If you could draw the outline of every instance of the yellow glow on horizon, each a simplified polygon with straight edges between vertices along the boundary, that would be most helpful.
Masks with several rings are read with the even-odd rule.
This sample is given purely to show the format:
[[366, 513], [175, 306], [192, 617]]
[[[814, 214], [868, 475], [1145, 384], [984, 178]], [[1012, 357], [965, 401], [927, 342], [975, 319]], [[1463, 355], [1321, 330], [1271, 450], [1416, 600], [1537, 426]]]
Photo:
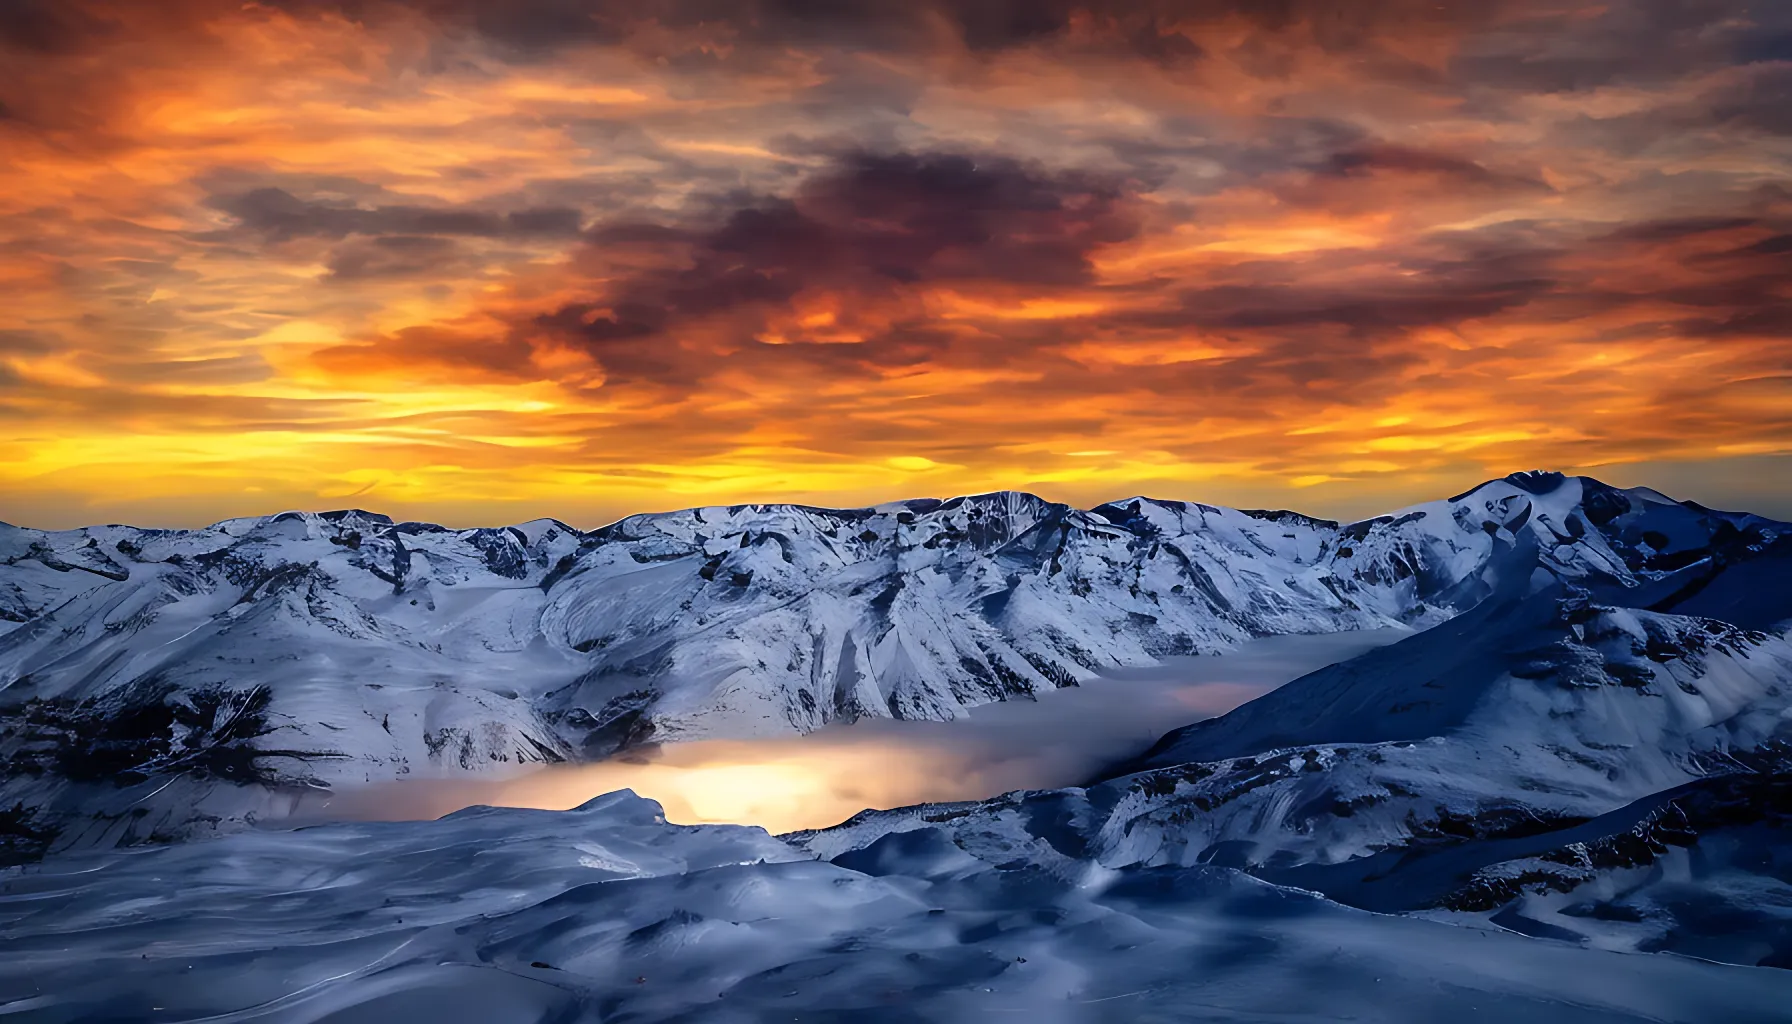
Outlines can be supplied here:
[[[1582, 118], [1649, 118], [1745, 80], [1740, 69], [1691, 69], [1659, 82], [1467, 93], [1450, 58], [1472, 27], [1386, 26], [1376, 44], [1435, 73], [1416, 91], [1294, 28], [1269, 36], [1250, 18], [1181, 25], [1206, 56], [1183, 67], [1061, 39], [973, 54], [930, 36], [899, 52], [860, 52], [822, 33], [797, 45], [763, 46], [719, 20], [619, 43], [572, 38], [521, 59], [491, 38], [420, 13], [362, 19], [255, 4], [172, 10], [114, 0], [84, 0], [113, 28], [65, 54], [15, 55], [0, 147], [0, 518], [63, 526], [151, 509], [165, 521], [209, 522], [216, 507], [275, 510], [355, 491], [423, 517], [505, 520], [530, 507], [595, 517], [702, 502], [793, 500], [844, 505], [1017, 486], [1077, 500], [1148, 491], [1264, 504], [1410, 498], [1418, 490], [1525, 467], [1715, 461], [1791, 453], [1780, 242], [1791, 206], [1759, 184], [1787, 177], [1788, 154], [1770, 135], [1714, 123], [1693, 139], [1671, 125], [1641, 149], [1573, 130]], [[921, 181], [892, 164], [860, 179], [850, 146], [868, 112], [895, 157], [971, 156], [975, 165]]]
[[897, 456], [887, 460], [890, 465], [898, 469], [909, 471], [923, 471], [937, 467], [937, 463], [930, 459], [918, 456]]

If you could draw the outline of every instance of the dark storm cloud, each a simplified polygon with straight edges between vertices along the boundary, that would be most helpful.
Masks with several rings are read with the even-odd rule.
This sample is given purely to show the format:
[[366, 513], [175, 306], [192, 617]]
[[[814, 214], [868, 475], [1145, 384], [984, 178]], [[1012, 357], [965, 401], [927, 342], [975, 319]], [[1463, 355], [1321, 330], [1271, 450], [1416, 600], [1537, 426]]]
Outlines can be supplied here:
[[452, 239], [428, 235], [396, 235], [353, 241], [335, 249], [326, 261], [331, 281], [350, 281], [437, 275], [449, 272], [460, 262], [460, 248]]
[[1736, 252], [1754, 255], [1762, 255], [1781, 256], [1792, 255], [1792, 234], [1779, 234], [1738, 250]]
[[1792, 225], [1783, 218], [1715, 216], [1643, 222], [1588, 240], [1577, 255], [1584, 274], [1591, 276], [1610, 266], [1635, 266], [1634, 289], [1604, 296], [1609, 301], [1639, 306], [1664, 302], [1698, 312], [1667, 325], [1683, 336], [1715, 339], [1792, 337]]
[[[988, 278], [1045, 285], [1083, 283], [1090, 279], [1089, 253], [1096, 247], [1130, 238], [1138, 227], [1123, 205], [1120, 184], [1081, 173], [1036, 171], [1007, 160], [944, 154], [861, 155], [850, 158], [842, 169], [803, 187], [799, 200], [804, 217], [814, 226], [798, 232], [822, 236], [829, 256], [840, 255], [850, 264], [906, 282], [935, 278]], [[712, 242], [719, 251], [758, 250], [766, 255], [800, 257], [799, 251], [780, 245], [769, 251], [748, 234], [724, 230]]]
[[[867, 34], [924, 26], [936, 21], [951, 26], [968, 47], [982, 51], [1026, 45], [1079, 31], [1123, 45], [1146, 57], [1198, 56], [1200, 49], [1179, 30], [1236, 18], [1266, 32], [1282, 32], [1304, 25], [1322, 48], [1351, 49], [1370, 44], [1376, 33], [1395, 27], [1440, 26], [1479, 23], [1504, 5], [1496, 2], [1439, 4], [1428, 0], [917, 0], [763, 0], [756, 4], [718, 4], [736, 11], [740, 22], [774, 38], [810, 27]], [[713, 5], [672, 3], [667, 17], [676, 21], [680, 11], [706, 11]]]
[[1736, 338], [1752, 339], [1765, 337], [1792, 340], [1792, 302], [1782, 301], [1719, 318], [1695, 318], [1676, 322], [1675, 327], [1687, 335], [1717, 339]]
[[1087, 284], [1093, 279], [1090, 255], [1097, 247], [1131, 238], [1138, 229], [1119, 183], [1075, 173], [1050, 174], [1001, 159], [925, 153], [848, 156], [834, 169], [802, 184], [794, 198], [760, 200], [724, 214], [718, 223], [687, 228], [648, 223], [617, 223], [592, 232], [592, 248], [642, 246], [674, 249], [681, 265], [638, 275], [601, 300], [570, 305], [537, 318], [536, 324], [598, 347], [651, 337], [675, 322], [748, 307], [784, 305], [805, 288], [875, 294], [904, 286], [937, 281], [992, 281], [1048, 287]]
[[1763, 41], [1779, 38], [1792, 28], [1792, 6], [1748, 0], [1628, 0], [1618, 3], [1580, 8], [1532, 3], [1506, 4], [1502, 17], [1488, 21], [1486, 30], [1470, 38], [1451, 64], [1451, 76], [1459, 81], [1534, 92], [1559, 92], [1620, 83], [1655, 82], [1684, 77], [1687, 73], [1763, 59]]
[[[420, 14], [446, 29], [470, 32], [524, 56], [579, 44], [613, 45], [646, 40], [668, 30], [763, 47], [837, 43], [883, 50], [924, 49], [938, 45], [943, 33], [972, 51], [990, 52], [1070, 38], [1161, 62], [1198, 57], [1203, 51], [1187, 30], [1224, 21], [1239, 22], [1269, 35], [1303, 29], [1317, 45], [1334, 51], [1369, 48], [1387, 31], [1453, 29], [1488, 22], [1515, 0], [1437, 3], [1432, 0], [507, 0], [266, 0], [258, 6], [301, 16], [335, 16], [376, 24], [404, 14]], [[14, 49], [51, 53], [76, 52], [118, 35], [117, 0], [10, 0], [0, 7], [0, 39]], [[164, 29], [199, 32], [207, 18], [238, 11], [243, 6], [228, 0], [174, 0], [162, 5]]]
[[1497, 172], [1471, 160], [1441, 152], [1383, 143], [1370, 143], [1335, 152], [1314, 170], [1322, 178], [1348, 179], [1369, 177], [1379, 173], [1422, 175], [1442, 180], [1454, 186], [1479, 189], [1512, 189], [1548, 191], [1548, 186], [1536, 178]]
[[510, 237], [571, 237], [579, 233], [580, 212], [569, 208], [534, 208], [503, 213], [484, 209], [390, 205], [367, 208], [304, 200], [281, 188], [264, 187], [233, 195], [213, 196], [207, 204], [235, 218], [237, 230], [281, 242], [303, 237], [339, 239], [352, 235]]
[[103, 15], [103, 5], [88, 5], [68, 0], [0, 0], [0, 48], [37, 54], [58, 55], [76, 52], [94, 42], [114, 36], [120, 26]]
[[1748, 34], [1737, 48], [1736, 57], [1740, 62], [1783, 62], [1792, 61], [1792, 27], [1782, 26], [1766, 30], [1758, 29]]
[[1792, 135], [1792, 56], [1775, 63], [1753, 67], [1738, 80], [1720, 89], [1708, 98], [1710, 118], [1715, 122], [1777, 135]]
[[[1217, 363], [1157, 369], [1137, 385], [1167, 394], [1273, 394], [1314, 388], [1364, 386], [1364, 396], [1424, 358], [1399, 340], [1415, 331], [1506, 317], [1553, 324], [1673, 303], [1698, 313], [1661, 326], [1692, 338], [1782, 334], [1787, 324], [1783, 235], [1760, 217], [1715, 215], [1644, 222], [1594, 235], [1571, 225], [1517, 221], [1471, 231], [1442, 231], [1381, 248], [1370, 261], [1346, 251], [1301, 258], [1240, 260], [1219, 279], [1191, 287], [1152, 281], [1122, 289], [1135, 301], [1156, 292], [1171, 301], [1139, 308], [1117, 291], [1115, 308], [1070, 320], [1009, 323], [974, 346], [926, 322], [898, 319], [853, 345], [765, 345], [756, 336], [767, 320], [811, 290], [870, 304], [911, 286], [970, 284], [1099, 290], [1089, 258], [1097, 248], [1136, 237], [1134, 193], [1119, 182], [951, 154], [858, 155], [800, 185], [790, 198], [719, 207], [706, 224], [617, 223], [590, 232], [593, 253], [648, 253], [654, 268], [626, 277], [608, 293], [541, 313], [528, 326], [584, 347], [607, 369], [612, 386], [640, 382], [687, 389], [725, 366], [755, 374], [800, 365], [838, 379], [881, 368], [947, 363], [961, 367], [1054, 359], [1065, 346], [1091, 338], [1192, 330], [1249, 340]], [[1436, 151], [1359, 142], [1308, 168], [1308, 180], [1349, 182], [1381, 174], [1424, 175], [1451, 189], [1550, 191], [1541, 182]], [[718, 317], [736, 339], [727, 355], [681, 346], [690, 324]], [[1638, 267], [1634, 289], [1614, 287], [1607, 274], [1628, 264]], [[1740, 243], [1721, 247], [1702, 240], [1729, 236]], [[1665, 270], [1673, 283], [1662, 287], [1651, 274]]]
[[0, 357], [8, 356], [37, 355], [55, 351], [61, 346], [61, 342], [55, 338], [36, 331], [13, 329], [0, 329]]
[[1742, 217], [1710, 216], [1646, 221], [1625, 226], [1605, 236], [1604, 241], [1651, 243], [1677, 240], [1690, 237], [1751, 227], [1760, 222], [1756, 218]]

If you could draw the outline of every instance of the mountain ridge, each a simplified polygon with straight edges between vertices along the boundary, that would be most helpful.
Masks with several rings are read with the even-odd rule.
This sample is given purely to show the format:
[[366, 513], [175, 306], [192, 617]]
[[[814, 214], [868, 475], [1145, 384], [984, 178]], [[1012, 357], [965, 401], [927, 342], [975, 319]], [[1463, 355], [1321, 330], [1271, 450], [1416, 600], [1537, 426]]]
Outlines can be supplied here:
[[201, 530], [148, 530], [112, 525], [51, 533], [0, 528], [0, 803], [93, 817], [88, 841], [140, 841], [273, 814], [303, 791], [396, 778], [599, 758], [649, 742], [795, 734], [864, 717], [945, 720], [993, 700], [1029, 700], [1107, 669], [1226, 649], [1252, 637], [1445, 623], [1506, 590], [1529, 593], [1541, 578], [1567, 580], [1591, 594], [1648, 594], [1653, 605], [1736, 603], [1763, 558], [1778, 559], [1792, 528], [1748, 513], [1719, 512], [1581, 478], [1535, 472], [1486, 482], [1460, 495], [1345, 524], [1300, 514], [1134, 497], [1084, 510], [1012, 490], [847, 509], [752, 503], [633, 515], [585, 533], [554, 519], [458, 530], [357, 509], [226, 519]]
[[[453, 531], [518, 527], [543, 522], [577, 534], [598, 533], [627, 519], [659, 517], [703, 509], [739, 511], [753, 509], [843, 513], [904, 510], [915, 511], [914, 505], [928, 506], [927, 512], [944, 504], [1011, 494], [1055, 505], [1073, 507], [1024, 489], [1002, 488], [948, 496], [912, 496], [864, 506], [832, 506], [793, 502], [752, 502], [696, 506], [630, 513], [586, 530], [551, 515], [496, 527], [456, 527], [419, 520], [395, 520], [388, 514], [361, 508], [317, 509], [287, 508], [258, 515], [230, 517], [195, 527], [145, 527], [117, 522], [84, 524], [59, 529], [29, 526], [0, 519], [0, 528], [49, 533], [114, 528], [166, 533], [208, 531], [236, 523], [256, 523], [291, 514], [333, 521], [355, 516], [392, 526], [424, 526]], [[1553, 470], [1533, 469], [1492, 477], [1443, 501], [1460, 501], [1493, 484], [1508, 483], [1527, 488], [1573, 480], [1593, 481], [1603, 488], [1651, 498], [1662, 504], [1675, 504], [1724, 515], [1760, 517], [1755, 514], [1709, 507], [1691, 499], [1676, 499], [1645, 485], [1622, 489], [1586, 475], [1572, 475]], [[1322, 526], [1337, 527], [1355, 525], [1432, 504], [1424, 500], [1351, 522], [1289, 509], [1250, 509], [1206, 503], [1193, 499], [1167, 499], [1134, 494], [1092, 505], [1087, 511], [1122, 507], [1134, 501], [1224, 509], [1259, 518], [1290, 516]]]

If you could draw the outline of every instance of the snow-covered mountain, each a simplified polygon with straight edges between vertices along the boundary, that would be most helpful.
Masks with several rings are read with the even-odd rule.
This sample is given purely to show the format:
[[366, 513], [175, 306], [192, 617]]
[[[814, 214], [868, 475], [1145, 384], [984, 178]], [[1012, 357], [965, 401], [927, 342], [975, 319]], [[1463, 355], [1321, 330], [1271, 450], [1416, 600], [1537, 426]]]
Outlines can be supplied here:
[[[1552, 474], [1525, 474], [1357, 524], [1138, 498], [1080, 510], [1015, 493], [907, 501], [857, 511], [760, 504], [635, 516], [587, 534], [548, 519], [501, 529], [452, 530], [353, 511], [230, 520], [199, 531], [159, 531], [109, 525], [55, 533], [0, 527], [1, 806], [19, 805], [20, 820], [74, 845], [172, 837], [276, 812], [300, 789], [603, 756], [639, 743], [796, 733], [867, 716], [947, 720], [974, 706], [1075, 684], [1101, 669], [1226, 648], [1250, 637], [1440, 623], [1480, 637], [1479, 619], [1511, 605], [1529, 626], [1482, 643], [1540, 650], [1565, 630], [1584, 648], [1588, 623], [1529, 621], [1571, 599], [1532, 600], [1551, 585], [1628, 607], [1725, 611], [1757, 628], [1792, 608], [1749, 596], [1792, 542], [1785, 525]], [[1420, 683], [1412, 695], [1363, 694], [1360, 724], [1310, 743], [1421, 738], [1456, 722], [1479, 697], [1457, 687], [1439, 700]], [[1293, 714], [1343, 725], [1330, 704], [1244, 708], [1190, 760], [1301, 742]], [[1775, 657], [1751, 635], [1717, 642], [1715, 657]], [[1655, 629], [1640, 618], [1592, 624], [1595, 631]], [[1437, 640], [1450, 656], [1466, 656], [1464, 642]], [[1382, 655], [1408, 657], [1411, 641]]]
[[[1225, 866], [1371, 910], [1480, 916], [1525, 933], [1589, 940], [1606, 948], [1679, 951], [1741, 963], [1792, 966], [1792, 784], [1792, 639], [1786, 631], [1785, 526], [1661, 501], [1649, 492], [1612, 492], [1583, 481], [1558, 481], [1532, 504], [1534, 516], [1549, 516], [1554, 548], [1523, 532], [1485, 564], [1488, 593], [1474, 608], [1398, 642], [1304, 676], [1221, 717], [1173, 730], [1137, 759], [1115, 766], [1088, 788], [1010, 795], [993, 801], [868, 812], [839, 827], [790, 837], [822, 857], [858, 856], [909, 831], [943, 830], [954, 846], [989, 862], [1103, 868]], [[1694, 614], [1721, 611], [1750, 626]], [[1592, 551], [1616, 556], [1595, 566]]]
[[1279, 633], [1421, 627], [1163, 739], [1079, 787], [865, 812], [836, 827], [773, 837], [757, 829], [671, 826], [653, 803], [614, 793], [571, 813], [473, 809], [436, 821], [246, 831], [212, 842], [69, 852], [0, 874], [0, 1007], [38, 1019], [982, 1020], [1017, 1012], [1043, 1019], [1778, 1021], [1791, 994], [1792, 931], [1792, 526], [1554, 474], [1525, 474], [1359, 524], [1137, 499], [1080, 511], [1013, 494], [837, 511], [764, 505], [634, 517], [588, 535], [549, 521], [506, 530], [450, 531], [350, 512], [235, 521], [200, 531], [10, 531], [0, 591], [15, 625], [0, 638], [7, 766], [0, 841], [11, 860], [228, 825], [274, 810], [294, 787], [598, 756], [647, 741], [799, 731], [862, 715], [933, 718], [1082, 681], [1094, 671]]

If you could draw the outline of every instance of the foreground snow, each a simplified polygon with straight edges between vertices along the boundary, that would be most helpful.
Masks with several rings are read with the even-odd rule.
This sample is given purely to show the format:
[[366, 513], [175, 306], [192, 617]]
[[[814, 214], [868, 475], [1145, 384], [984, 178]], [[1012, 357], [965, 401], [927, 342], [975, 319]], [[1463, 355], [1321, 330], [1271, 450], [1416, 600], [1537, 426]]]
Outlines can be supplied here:
[[0, 1011], [31, 1021], [141, 1020], [296, 1021], [979, 1021], [1012, 1017], [1043, 1022], [1178, 1020], [1280, 1021], [1779, 1021], [1792, 1001], [1792, 972], [1733, 967], [1674, 956], [1609, 953], [1502, 932], [1356, 911], [1222, 867], [1057, 870], [1024, 860], [1000, 868], [960, 850], [936, 830], [908, 833], [830, 864], [754, 828], [665, 825], [657, 805], [621, 792], [572, 812], [475, 809], [441, 821], [243, 833], [208, 843], [64, 857], [4, 878], [0, 912], [8, 953], [0, 962]]

